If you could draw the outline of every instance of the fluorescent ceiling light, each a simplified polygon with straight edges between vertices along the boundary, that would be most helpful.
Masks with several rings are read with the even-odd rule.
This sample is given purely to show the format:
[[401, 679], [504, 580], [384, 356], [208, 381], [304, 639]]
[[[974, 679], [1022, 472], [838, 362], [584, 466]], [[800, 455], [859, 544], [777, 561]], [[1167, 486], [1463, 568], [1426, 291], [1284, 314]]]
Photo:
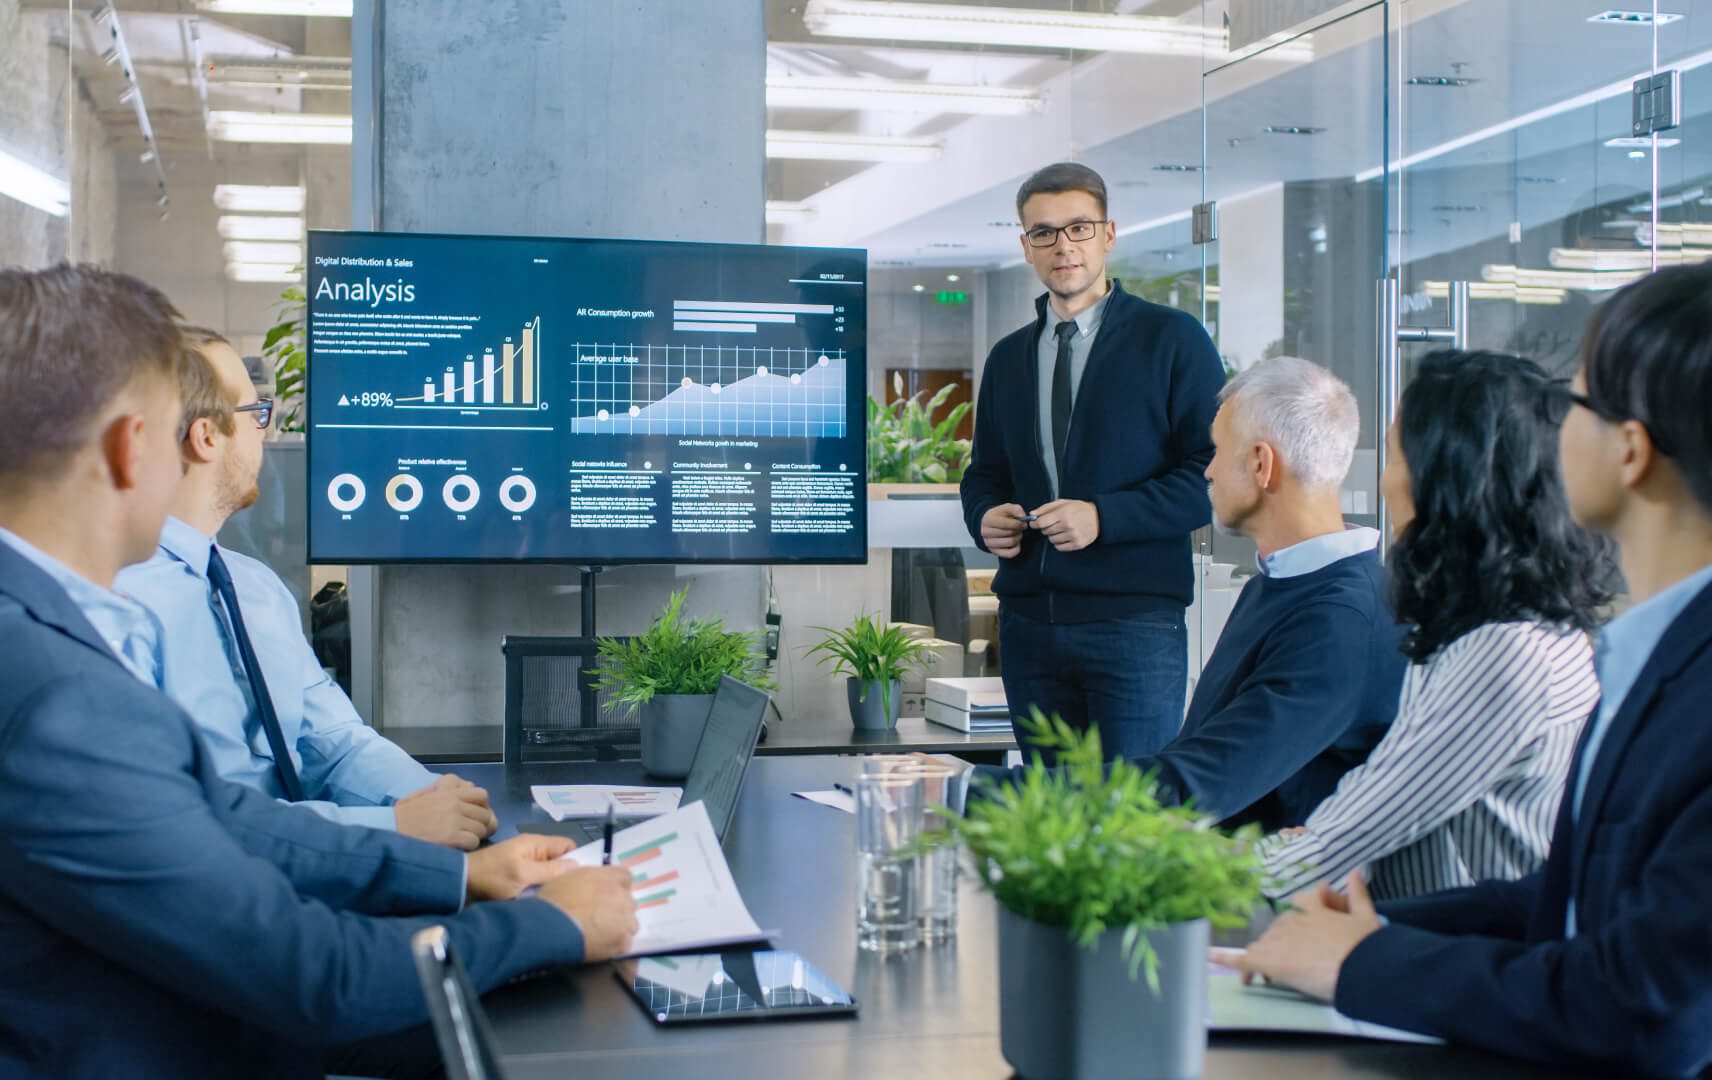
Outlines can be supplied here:
[[69, 209], [70, 192], [67, 184], [48, 173], [0, 149], [0, 193], [55, 216], [65, 216]]
[[[1650, 270], [1654, 264], [1654, 252], [1649, 249], [1597, 250], [1592, 249], [1552, 248], [1549, 260], [1553, 268], [1588, 270]], [[1673, 247], [1661, 246], [1656, 254], [1657, 266], [1697, 265], [1712, 257], [1712, 249], [1701, 247]]]
[[1672, 147], [1680, 144], [1680, 139], [1661, 136], [1621, 136], [1606, 140], [1603, 145], [1612, 148], [1631, 149], [1629, 148], [1647, 149], [1656, 144], [1660, 149]]
[[[1561, 287], [1518, 286], [1512, 283], [1490, 282], [1469, 282], [1470, 300], [1504, 300], [1525, 304], [1558, 305], [1567, 297], [1567, 290]], [[1425, 294], [1432, 299], [1447, 299], [1450, 293], [1450, 283], [1446, 281], [1427, 281], [1423, 283]]]
[[225, 258], [232, 263], [281, 264], [290, 267], [304, 264], [302, 244], [249, 241], [229, 241], [223, 247]]
[[[1105, 52], [1118, 52], [1199, 58], [1227, 53], [1224, 29], [1161, 17], [954, 4], [901, 3], [890, 0], [809, 0], [803, 15], [804, 26], [813, 34], [832, 37]], [[1287, 43], [1258, 54], [1275, 59], [1311, 60], [1313, 47], [1306, 40]]]
[[1661, 26], [1683, 19], [1683, 14], [1660, 12], [1655, 15], [1652, 11], [1620, 10], [1607, 10], [1601, 13], [1589, 16], [1586, 21], [1597, 24], [1646, 27]]
[[228, 215], [218, 218], [217, 227], [220, 237], [229, 240], [265, 241], [300, 241], [303, 235], [303, 219], [299, 217], [276, 217], [232, 216]]
[[227, 263], [226, 272], [228, 279], [239, 282], [276, 283], [288, 283], [301, 281], [303, 276], [300, 268], [278, 264], [268, 264], [238, 263]]
[[782, 224], [805, 221], [814, 216], [815, 210], [805, 203], [773, 200], [768, 200], [765, 204], [765, 219], [768, 224]]
[[271, 213], [301, 213], [305, 206], [305, 189], [300, 186], [219, 184], [214, 189], [214, 202], [217, 208], [224, 211]]
[[[1543, 120], [1582, 108], [1615, 97], [1632, 95], [1634, 80], [1651, 72], [1639, 72], [1633, 76], [1511, 118], [1392, 161], [1389, 167], [1393, 173]], [[1695, 70], [1712, 62], [1712, 51], [1703, 51], [1675, 63], [1671, 67], [1683, 71]], [[1354, 182], [1362, 183], [1385, 174], [1386, 166], [1376, 166], [1355, 175]]]
[[[1664, 223], [1657, 227], [1657, 240], [1661, 249], [1671, 247], [1712, 247], [1712, 223], [1682, 223], [1672, 224]], [[1654, 231], [1650, 223], [1640, 223], [1636, 230], [1636, 242], [1644, 247], [1651, 245]]]
[[1611, 291], [1628, 284], [1645, 275], [1646, 270], [1589, 270], [1520, 268], [1512, 265], [1486, 265], [1481, 272], [1486, 282], [1505, 283], [1520, 287], [1576, 289], [1583, 291]]
[[873, 162], [924, 162], [938, 158], [941, 144], [933, 138], [877, 136], [778, 130], [767, 130], [766, 135], [766, 157], [774, 159], [818, 160]]
[[353, 13], [353, 0], [197, 0], [197, 6], [204, 11], [217, 14], [245, 14], [294, 16], [351, 17]]
[[1041, 111], [1043, 101], [1037, 89], [955, 84], [940, 84], [883, 79], [806, 76], [769, 76], [766, 86], [766, 103], [771, 108], [843, 110], [867, 109], [930, 114], [1017, 115]]
[[350, 144], [352, 136], [352, 121], [350, 115], [298, 113], [268, 113], [216, 110], [209, 113], [209, 134], [213, 139], [236, 142]]

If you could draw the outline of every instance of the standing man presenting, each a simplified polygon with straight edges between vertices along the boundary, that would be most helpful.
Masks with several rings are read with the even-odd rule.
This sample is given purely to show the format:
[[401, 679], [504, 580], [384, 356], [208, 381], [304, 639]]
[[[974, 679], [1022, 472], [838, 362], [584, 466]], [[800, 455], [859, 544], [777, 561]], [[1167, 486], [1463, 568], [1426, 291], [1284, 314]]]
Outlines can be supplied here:
[[1037, 302], [1037, 320], [998, 342], [986, 361], [976, 412], [973, 458], [960, 487], [966, 523], [977, 544], [999, 557], [1000, 639], [1004, 684], [1012, 716], [1026, 716], [1032, 705], [1082, 728], [1097, 724], [1107, 758], [1150, 756], [1177, 733], [1185, 711], [1187, 652], [1184, 612], [1193, 595], [1190, 533], [1211, 520], [1203, 472], [1214, 454], [1210, 432], [1225, 374], [1215, 347], [1196, 318], [1127, 294], [1104, 271], [1116, 237], [1101, 176], [1082, 165], [1061, 162], [1034, 173], [1016, 195], [1024, 255], [1048, 290]]

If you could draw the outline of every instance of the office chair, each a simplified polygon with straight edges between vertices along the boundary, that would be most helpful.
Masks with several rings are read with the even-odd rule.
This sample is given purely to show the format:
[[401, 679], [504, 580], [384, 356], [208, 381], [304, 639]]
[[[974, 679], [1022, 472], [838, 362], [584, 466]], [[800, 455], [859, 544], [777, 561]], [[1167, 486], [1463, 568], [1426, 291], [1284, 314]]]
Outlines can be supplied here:
[[414, 961], [429, 1009], [432, 1026], [448, 1080], [504, 1080], [504, 1072], [498, 1061], [493, 1034], [478, 996], [474, 991], [465, 969], [453, 951], [444, 926], [432, 926], [413, 935], [411, 946]]
[[608, 698], [595, 690], [590, 670], [597, 663], [597, 644], [594, 638], [559, 636], [506, 636], [501, 644], [505, 665], [505, 707], [503, 725], [503, 759], [507, 764], [547, 761], [601, 761], [632, 760], [640, 758], [640, 733], [638, 716], [621, 709], [611, 711]]

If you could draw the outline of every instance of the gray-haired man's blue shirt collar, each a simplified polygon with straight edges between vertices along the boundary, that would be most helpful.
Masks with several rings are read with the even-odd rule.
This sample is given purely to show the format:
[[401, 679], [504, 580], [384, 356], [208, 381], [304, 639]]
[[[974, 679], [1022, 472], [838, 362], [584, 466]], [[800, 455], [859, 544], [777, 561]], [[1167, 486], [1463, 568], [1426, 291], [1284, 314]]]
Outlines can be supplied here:
[[1257, 566], [1263, 575], [1274, 578], [1295, 577], [1315, 572], [1343, 559], [1376, 549], [1381, 537], [1378, 531], [1367, 527], [1346, 525], [1343, 531], [1310, 538], [1257, 559]]

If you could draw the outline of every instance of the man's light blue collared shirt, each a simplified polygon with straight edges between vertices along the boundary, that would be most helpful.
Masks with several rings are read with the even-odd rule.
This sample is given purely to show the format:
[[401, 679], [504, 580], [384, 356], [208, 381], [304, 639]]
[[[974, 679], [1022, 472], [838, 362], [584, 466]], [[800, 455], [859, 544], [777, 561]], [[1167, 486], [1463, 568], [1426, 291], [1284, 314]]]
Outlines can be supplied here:
[[[1712, 566], [1707, 567], [1631, 608], [1600, 631], [1595, 643], [1594, 662], [1601, 690], [1601, 700], [1576, 775], [1572, 806], [1572, 820], [1579, 820], [1587, 785], [1600, 749], [1614, 719], [1670, 625], [1702, 590], [1712, 585]], [[1570, 897], [1566, 918], [1565, 938], [1573, 938], [1576, 933], [1574, 896]]]
[[[1046, 321], [1040, 338], [1037, 389], [1039, 408], [1040, 437], [1044, 460], [1054, 499], [1059, 495], [1059, 480], [1053, 446], [1051, 407], [1052, 382], [1057, 355], [1056, 327], [1064, 321], [1048, 303], [1046, 309]], [[1070, 366], [1070, 389], [1072, 409], [1076, 399], [1089, 356], [1112, 293], [1108, 287], [1107, 295], [1073, 318], [1077, 328], [1071, 339]]]
[[1343, 531], [1310, 538], [1257, 559], [1257, 566], [1265, 576], [1273, 578], [1287, 578], [1313, 573], [1343, 559], [1375, 549], [1379, 545], [1380, 533], [1375, 529], [1357, 526], [1346, 526]]
[[0, 527], [0, 538], [26, 559], [49, 575], [63, 589], [123, 665], [141, 680], [152, 686], [158, 685], [159, 674], [154, 657], [159, 628], [152, 614], [143, 606], [124, 596], [89, 581], [49, 555], [9, 530]]
[[[245, 625], [260, 663], [284, 735], [309, 800], [302, 804], [338, 822], [396, 829], [392, 802], [434, 781], [437, 777], [363, 722], [342, 690], [326, 675], [303, 633], [298, 605], [282, 581], [264, 564], [221, 547], [221, 555], [230, 570]], [[160, 674], [156, 685], [181, 705], [197, 723], [220, 775], [281, 798], [272, 755], [230, 627], [205, 574], [214, 542], [187, 523], [169, 517], [153, 559], [122, 571], [115, 586], [153, 612], [161, 630], [153, 666]]]

